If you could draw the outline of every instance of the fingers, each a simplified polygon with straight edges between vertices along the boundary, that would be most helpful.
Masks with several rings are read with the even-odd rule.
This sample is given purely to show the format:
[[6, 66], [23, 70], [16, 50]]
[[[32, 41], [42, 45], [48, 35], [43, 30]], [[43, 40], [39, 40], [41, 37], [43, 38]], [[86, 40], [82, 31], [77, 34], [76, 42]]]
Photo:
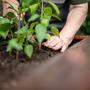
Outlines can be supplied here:
[[48, 42], [43, 43], [44, 46], [51, 48], [54, 50], [56, 50], [60, 49], [62, 45], [61, 42], [60, 38], [57, 36], [55, 36], [51, 38], [51, 40], [46, 41]]
[[55, 36], [51, 38], [51, 40], [46, 41], [48, 42], [43, 43], [43, 45], [54, 50], [59, 50], [60, 48], [62, 53], [63, 52], [67, 49], [69, 44], [70, 44], [71, 41], [67, 39], [61, 39], [60, 37], [56, 36]]
[[44, 46], [47, 46], [52, 48], [53, 47], [60, 41], [59, 38], [60, 37], [55, 36], [54, 35], [51, 39], [44, 43]]
[[64, 52], [68, 47], [68, 45], [64, 45], [63, 47], [62, 45], [61, 52]]
[[54, 50], [59, 50], [62, 46], [61, 42], [60, 42], [53, 47], [51, 48]]

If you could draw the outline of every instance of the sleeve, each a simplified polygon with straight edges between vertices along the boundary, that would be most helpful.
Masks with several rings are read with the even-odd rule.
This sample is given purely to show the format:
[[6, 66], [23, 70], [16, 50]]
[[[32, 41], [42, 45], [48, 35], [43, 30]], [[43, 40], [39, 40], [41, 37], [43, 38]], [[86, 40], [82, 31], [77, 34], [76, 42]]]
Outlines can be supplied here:
[[90, 0], [70, 0], [70, 4], [76, 5], [77, 4], [82, 4], [90, 1]]

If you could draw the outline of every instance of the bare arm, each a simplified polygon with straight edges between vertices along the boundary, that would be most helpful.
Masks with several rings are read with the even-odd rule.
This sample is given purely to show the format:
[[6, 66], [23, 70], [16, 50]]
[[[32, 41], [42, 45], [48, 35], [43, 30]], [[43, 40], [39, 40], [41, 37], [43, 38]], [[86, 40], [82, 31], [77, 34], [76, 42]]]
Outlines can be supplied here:
[[[88, 3], [85, 3], [86, 4], [72, 5], [70, 6], [70, 10], [68, 15], [66, 23], [63, 29], [62, 28], [61, 35], [63, 35], [64, 34], [66, 36], [66, 38], [72, 38], [76, 33], [79, 30], [80, 27], [84, 21], [87, 15], [87, 11], [88, 11]], [[67, 35], [69, 35], [67, 36]], [[68, 37], [69, 36], [69, 37]]]
[[56, 36], [53, 36], [50, 41], [49, 39], [45, 44], [45, 46], [46, 46], [55, 50], [57, 50], [61, 48], [61, 52], [64, 52], [68, 47], [68, 46], [72, 41], [74, 36], [79, 29], [82, 24], [84, 21], [87, 15], [88, 7], [88, 3], [83, 3], [85, 4], [71, 5], [70, 4], [70, 9], [67, 19], [66, 23], [64, 27], [60, 33], [60, 37]]

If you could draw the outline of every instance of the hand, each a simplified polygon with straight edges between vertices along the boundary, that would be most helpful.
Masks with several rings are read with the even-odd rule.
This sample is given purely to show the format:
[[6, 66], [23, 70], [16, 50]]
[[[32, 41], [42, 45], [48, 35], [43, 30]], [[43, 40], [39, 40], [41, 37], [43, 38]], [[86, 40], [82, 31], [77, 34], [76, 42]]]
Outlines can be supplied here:
[[[16, 11], [18, 11], [18, 6], [19, 6], [19, 3], [17, 2], [17, 0], [3, 0], [3, 14], [5, 16], [8, 12], [13, 12], [16, 16], [18, 16]], [[9, 8], [11, 6], [9, 4], [14, 4], [15, 10]], [[15, 11], [15, 10], [17, 10]]]
[[71, 38], [67, 37], [67, 39], [64, 35], [62, 36], [58, 37], [60, 36], [52, 36], [50, 40], [46, 41], [44, 44], [44, 46], [48, 47], [54, 50], [58, 50], [61, 49], [61, 52], [64, 52], [68, 47], [71, 42], [72, 42], [73, 38]]

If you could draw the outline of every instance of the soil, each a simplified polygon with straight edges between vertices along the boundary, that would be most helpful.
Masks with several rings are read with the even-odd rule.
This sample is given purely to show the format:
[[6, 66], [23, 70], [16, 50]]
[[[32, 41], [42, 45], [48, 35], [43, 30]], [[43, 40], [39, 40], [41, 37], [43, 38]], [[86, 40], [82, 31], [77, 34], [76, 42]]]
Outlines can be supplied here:
[[[44, 47], [41, 49], [36, 48], [34, 51], [34, 53], [31, 59], [29, 59], [22, 53], [19, 54], [19, 59], [17, 60], [15, 59], [16, 57], [15, 53], [11, 54], [13, 55], [8, 54], [5, 50], [5, 47], [4, 47], [0, 49], [0, 85], [2, 85], [2, 84], [11, 80], [15, 78], [17, 77], [15, 76], [21, 75], [24, 71], [28, 69], [29, 66], [29, 72], [30, 70], [32, 71], [33, 69], [38, 67], [39, 65], [40, 67], [40, 64], [45, 62], [46, 61], [50, 58], [54, 56], [59, 53], [60, 53], [60, 50], [55, 52], [55, 51], [52, 50], [45, 47]], [[72, 44], [76, 43], [76, 42], [75, 40]]]
[[60, 52], [51, 51], [53, 50], [47, 49], [45, 48], [44, 50], [44, 48], [40, 50], [38, 49], [35, 50], [33, 55], [31, 59], [29, 59], [22, 53], [19, 54], [19, 58], [17, 61], [15, 58], [15, 53], [14, 53], [11, 55], [8, 54], [8, 52], [7, 54], [5, 50], [2, 51], [1, 49], [0, 54], [0, 85], [5, 82], [6, 82], [11, 79], [15, 78], [18, 74], [20, 74], [24, 71], [26, 70], [24, 69], [28, 69], [28, 67], [32, 69], [36, 68], [37, 67], [42, 63], [43, 63], [51, 57], [57, 54], [58, 53]]

